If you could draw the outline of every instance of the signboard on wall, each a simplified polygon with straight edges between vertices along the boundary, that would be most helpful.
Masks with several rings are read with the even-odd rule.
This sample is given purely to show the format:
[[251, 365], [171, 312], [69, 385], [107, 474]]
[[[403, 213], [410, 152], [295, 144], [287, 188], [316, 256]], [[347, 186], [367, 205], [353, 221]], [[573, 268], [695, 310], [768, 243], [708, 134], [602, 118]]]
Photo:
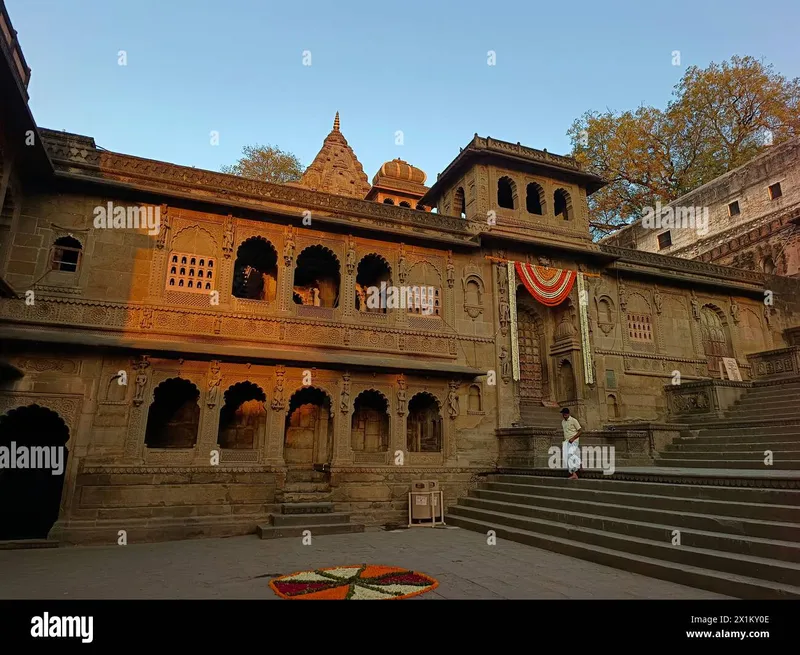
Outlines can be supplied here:
[[739, 369], [738, 364], [735, 358], [721, 358], [724, 365], [728, 378], [733, 381], [742, 381], [742, 377]]

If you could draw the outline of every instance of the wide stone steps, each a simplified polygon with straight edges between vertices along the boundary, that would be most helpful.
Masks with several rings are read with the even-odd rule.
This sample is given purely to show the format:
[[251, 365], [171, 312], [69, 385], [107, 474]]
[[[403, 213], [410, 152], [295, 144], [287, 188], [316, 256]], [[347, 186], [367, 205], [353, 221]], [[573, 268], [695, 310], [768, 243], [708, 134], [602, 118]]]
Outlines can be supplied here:
[[[493, 521], [501, 525], [554, 536], [570, 538], [617, 550], [622, 549], [635, 554], [654, 556], [670, 561], [689, 564], [724, 572], [796, 586], [800, 586], [800, 565], [796, 564], [798, 555], [797, 545], [791, 552], [791, 544], [774, 543], [771, 552], [768, 544], [746, 539], [693, 530], [676, 530], [674, 526], [593, 517], [586, 514], [553, 515], [549, 520], [520, 514], [517, 507], [497, 506], [487, 509], [459, 505], [453, 512], [454, 516], [486, 521]], [[773, 553], [765, 557], [743, 554], [759, 545], [763, 547], [763, 551]], [[775, 558], [775, 553], [786, 553], [796, 559], [790, 562], [783, 562]], [[576, 538], [575, 531], [580, 531], [580, 538]]]
[[665, 448], [665, 452], [669, 450], [671, 446], [688, 444], [697, 445], [718, 445], [751, 444], [784, 443], [789, 444], [800, 443], [800, 433], [781, 433], [773, 432], [767, 435], [756, 434], [752, 434], [750, 430], [745, 430], [746, 434], [736, 434], [732, 433], [721, 435], [706, 435], [705, 431], [701, 431], [699, 437], [680, 437], [676, 439], [669, 445]]
[[733, 405], [731, 409], [735, 410], [737, 409], [778, 408], [796, 405], [800, 405], [800, 394], [795, 395], [783, 395], [769, 396], [758, 398], [754, 398], [748, 395]]
[[663, 452], [671, 454], [708, 453], [733, 454], [737, 452], [748, 453], [762, 453], [766, 449], [771, 449], [775, 453], [780, 452], [800, 452], [800, 441], [777, 441], [766, 438], [762, 441], [754, 441], [743, 436], [741, 441], [733, 442], [728, 439], [720, 439], [716, 441], [704, 440], [698, 443], [696, 440], [680, 439], [667, 446]]
[[[643, 490], [639, 492], [604, 491], [600, 492], [605, 502], [641, 507], [752, 519], [800, 523], [800, 494], [791, 497], [798, 503], [794, 506], [701, 498], [647, 493]], [[557, 485], [539, 484], [510, 484], [498, 482], [482, 483], [480, 491], [491, 491], [531, 495], [567, 497], [586, 501], [601, 500], [597, 490], [581, 486], [573, 489], [565, 489]], [[541, 477], [536, 479], [542, 481], [548, 478]]]
[[492, 529], [500, 537], [655, 577], [740, 598], [800, 598], [800, 491], [787, 489], [716, 486], [629, 481], [602, 478], [571, 480], [561, 477], [514, 475], [493, 475], [448, 510], [445, 518], [448, 524], [485, 533]]
[[800, 447], [781, 449], [774, 445], [752, 448], [748, 450], [738, 451], [726, 448], [717, 450], [708, 448], [701, 450], [679, 450], [662, 453], [662, 456], [667, 456], [671, 459], [702, 460], [745, 460], [754, 462], [760, 460], [764, 466], [765, 451], [769, 450], [772, 454], [773, 459], [800, 459]]
[[[713, 486], [697, 483], [693, 480], [682, 477], [674, 478], [685, 483], [679, 484], [665, 484], [654, 480], [652, 474], [638, 474], [636, 480], [626, 480], [618, 479], [614, 476], [599, 475], [591, 478], [581, 478], [579, 490], [599, 492], [611, 491], [638, 495], [643, 494], [673, 498], [692, 498], [697, 499], [793, 506], [800, 504], [800, 490], [759, 486]], [[566, 497], [576, 490], [575, 482], [565, 477], [560, 471], [558, 476], [544, 475], [492, 474], [487, 477], [486, 482], [500, 482], [526, 485], [525, 489], [535, 485], [558, 489], [557, 495]]]
[[[608, 533], [584, 529], [564, 530], [571, 538], [516, 528], [500, 524], [494, 515], [479, 520], [451, 515], [446, 516], [448, 524], [483, 533], [493, 529], [497, 537], [537, 547], [651, 577], [708, 590], [720, 594], [749, 599], [776, 599], [800, 598], [799, 587], [694, 566], [685, 563], [659, 559], [634, 552], [595, 544], [581, 538], [592, 534], [603, 535]], [[650, 550], [651, 546], [663, 552], [656, 542], [627, 538], [620, 545], [625, 548], [637, 541], [637, 551], [655, 554], [655, 550]], [[706, 551], [706, 555], [713, 555], [715, 551]]]
[[334, 534], [355, 533], [360, 533], [364, 531], [364, 525], [350, 523], [350, 514], [334, 512], [334, 504], [327, 502], [312, 502], [310, 503], [284, 503], [281, 507], [281, 512], [269, 514], [269, 524], [257, 525], [257, 534], [262, 539], [293, 537], [315, 536]]
[[765, 455], [759, 458], [754, 454], [751, 459], [743, 460], [731, 459], [727, 456], [724, 460], [720, 458], [702, 459], [674, 458], [670, 452], [670, 457], [658, 457], [654, 459], [655, 466], [664, 467], [710, 469], [728, 469], [800, 471], [800, 457], [793, 459], [780, 459], [773, 454], [773, 462], [770, 466], [764, 463]]
[[[479, 489], [469, 496], [459, 500], [466, 506], [475, 506], [491, 509], [493, 503], [527, 508], [534, 513], [517, 512], [546, 519], [552, 517], [554, 513], [562, 517], [571, 514], [585, 512], [596, 518], [609, 517], [635, 522], [665, 523], [676, 529], [707, 530], [710, 524], [718, 532], [743, 538], [748, 537], [786, 543], [794, 542], [800, 550], [800, 525], [781, 521], [769, 521], [729, 516], [721, 517], [708, 514], [654, 508], [606, 502], [588, 501], [573, 498], [492, 492]], [[765, 551], [757, 552], [751, 550], [749, 554], [760, 554], [764, 556]], [[800, 551], [794, 550], [799, 559], [790, 561], [800, 561]]]
[[294, 537], [302, 537], [306, 536], [306, 531], [310, 531], [312, 539], [317, 536], [336, 534], [342, 534], [363, 533], [364, 529], [364, 525], [345, 523], [324, 524], [315, 523], [311, 524], [298, 526], [283, 526], [261, 525], [257, 526], [257, 534], [262, 539], [268, 539]]
[[755, 420], [760, 418], [767, 419], [779, 419], [788, 423], [792, 423], [797, 424], [800, 420], [800, 410], [787, 408], [774, 410], [757, 408], [753, 409], [736, 410], [730, 411], [725, 414], [725, 420], [734, 421], [738, 419], [746, 419]]
[[796, 426], [777, 421], [766, 423], [741, 422], [741, 424], [706, 427], [701, 424], [693, 425], [694, 429], [698, 430], [698, 436], [702, 438], [711, 437], [728, 437], [735, 438], [766, 437], [773, 438], [779, 435], [782, 439], [795, 440], [800, 439], [800, 429]]

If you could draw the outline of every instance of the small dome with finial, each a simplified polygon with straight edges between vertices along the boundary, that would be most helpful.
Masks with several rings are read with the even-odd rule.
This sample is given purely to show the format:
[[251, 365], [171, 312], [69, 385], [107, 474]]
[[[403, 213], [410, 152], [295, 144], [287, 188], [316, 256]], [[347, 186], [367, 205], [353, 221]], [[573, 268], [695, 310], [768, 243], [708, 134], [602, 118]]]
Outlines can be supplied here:
[[381, 167], [378, 175], [386, 179], [392, 179], [405, 181], [423, 185], [427, 179], [427, 175], [421, 170], [398, 158], [385, 163]]

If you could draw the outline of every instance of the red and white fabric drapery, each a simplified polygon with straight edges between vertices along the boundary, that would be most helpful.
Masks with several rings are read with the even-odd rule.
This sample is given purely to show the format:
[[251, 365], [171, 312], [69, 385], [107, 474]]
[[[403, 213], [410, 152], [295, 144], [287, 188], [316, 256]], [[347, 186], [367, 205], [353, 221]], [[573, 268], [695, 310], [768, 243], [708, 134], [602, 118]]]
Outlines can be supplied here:
[[549, 307], [558, 306], [567, 299], [576, 281], [578, 285], [580, 325], [585, 384], [593, 384], [593, 371], [588, 330], [588, 298], [583, 273], [565, 269], [556, 269], [519, 262], [508, 261], [507, 265], [511, 321], [511, 330], [513, 379], [519, 382], [520, 376], [519, 347], [518, 343], [516, 298], [517, 278], [521, 281], [530, 294], [540, 303]]
[[531, 295], [541, 304], [551, 307], [561, 304], [569, 295], [575, 282], [577, 275], [576, 271], [561, 269], [548, 268], [520, 262], [514, 262], [517, 275]]

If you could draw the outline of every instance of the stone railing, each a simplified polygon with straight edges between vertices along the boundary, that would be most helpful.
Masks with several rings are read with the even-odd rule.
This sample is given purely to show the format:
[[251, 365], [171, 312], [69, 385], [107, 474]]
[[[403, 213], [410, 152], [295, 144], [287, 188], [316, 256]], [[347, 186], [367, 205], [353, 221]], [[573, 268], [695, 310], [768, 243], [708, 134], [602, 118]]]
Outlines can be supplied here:
[[790, 346], [800, 346], [800, 326], [784, 329], [784, 336], [786, 343]]
[[[580, 439], [581, 446], [614, 446], [615, 466], [652, 466], [656, 454], [689, 427], [684, 424], [674, 424], [638, 422], [619, 425], [607, 426], [602, 430], [588, 430], [583, 432]], [[498, 462], [498, 469], [550, 468], [551, 448], [555, 447], [560, 449], [563, 442], [563, 432], [559, 429], [545, 429], [529, 427], [500, 428], [496, 432], [499, 441]]]
[[751, 366], [751, 375], [754, 380], [775, 379], [794, 377], [800, 375], [800, 345], [793, 345], [789, 347], [747, 355], [748, 360]]
[[353, 217], [360, 217], [377, 225], [388, 227], [408, 227], [418, 230], [426, 230], [463, 241], [473, 240], [478, 233], [485, 230], [485, 222], [470, 221], [466, 219], [315, 191], [292, 185], [275, 184], [222, 173], [203, 170], [96, 149], [92, 140], [76, 135], [66, 135], [50, 130], [41, 130], [46, 149], [55, 163], [65, 172], [105, 179], [116, 177], [121, 181], [137, 183], [163, 192], [176, 191], [197, 195], [203, 192], [229, 203], [238, 196], [244, 203], [248, 200], [283, 204], [297, 209], [298, 216], [303, 216], [302, 212], [318, 210]]
[[749, 380], [740, 382], [728, 380], [707, 379], [674, 385], [668, 385], [664, 387], [667, 403], [668, 417], [680, 420], [689, 420], [696, 417], [701, 418], [722, 418], [725, 412], [753, 385]]
[[764, 274], [753, 271], [748, 271], [726, 267], [694, 260], [689, 260], [600, 243], [601, 251], [618, 259], [618, 261], [649, 266], [686, 273], [713, 277], [747, 284], [763, 286], [765, 282]]
[[105, 343], [112, 346], [137, 344], [159, 350], [167, 344], [180, 344], [184, 352], [207, 352], [212, 339], [216, 353], [234, 354], [247, 347], [255, 357], [264, 356], [271, 349], [282, 349], [306, 355], [308, 343], [325, 350], [319, 354], [320, 362], [337, 360], [343, 357], [370, 358], [376, 362], [387, 356], [405, 357], [420, 363], [424, 360], [432, 370], [462, 370], [458, 362], [459, 342], [493, 343], [493, 338], [441, 332], [439, 322], [424, 331], [411, 326], [404, 328], [336, 322], [324, 322], [311, 318], [245, 314], [228, 311], [217, 311], [72, 298], [38, 296], [35, 305], [29, 306], [20, 300], [0, 298], [0, 339], [26, 338], [21, 335], [35, 333], [36, 328], [72, 331], [70, 339], [80, 342]]

